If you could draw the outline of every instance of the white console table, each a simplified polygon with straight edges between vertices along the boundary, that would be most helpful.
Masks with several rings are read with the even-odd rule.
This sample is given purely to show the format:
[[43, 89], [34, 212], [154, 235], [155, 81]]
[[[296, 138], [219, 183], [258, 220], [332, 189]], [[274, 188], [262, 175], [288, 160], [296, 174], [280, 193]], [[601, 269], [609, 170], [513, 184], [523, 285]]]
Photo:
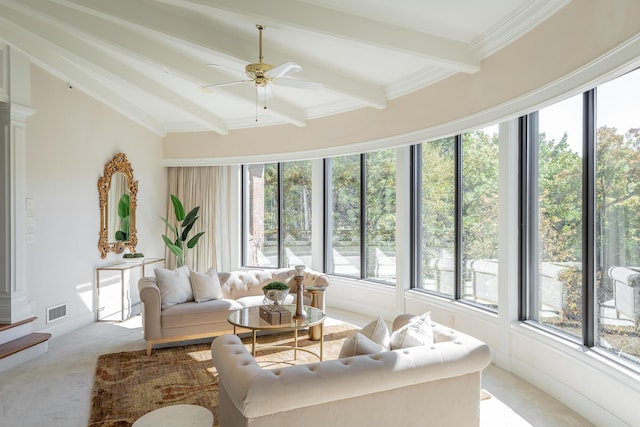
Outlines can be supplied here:
[[[122, 262], [96, 268], [96, 284], [98, 305], [97, 316], [97, 321], [122, 321], [134, 315], [139, 313], [140, 305], [140, 299], [137, 290], [137, 281], [132, 285], [130, 280], [124, 279], [133, 269], [139, 269], [140, 277], [144, 277], [146, 273], [145, 268], [147, 265], [164, 262], [164, 258], [145, 258], [140, 261]], [[102, 284], [101, 278], [101, 274], [107, 272], [119, 272], [120, 277], [118, 283], [111, 282], [107, 284]]]

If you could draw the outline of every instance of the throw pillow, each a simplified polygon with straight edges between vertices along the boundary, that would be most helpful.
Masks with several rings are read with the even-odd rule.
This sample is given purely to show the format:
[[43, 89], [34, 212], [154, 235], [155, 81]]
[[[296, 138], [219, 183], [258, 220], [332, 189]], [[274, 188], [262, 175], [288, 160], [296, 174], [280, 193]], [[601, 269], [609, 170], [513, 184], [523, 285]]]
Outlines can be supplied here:
[[221, 286], [217, 272], [213, 269], [211, 269], [206, 273], [200, 273], [195, 271], [191, 271], [189, 276], [195, 301], [199, 303], [210, 300], [222, 298], [222, 291]]
[[339, 355], [340, 358], [363, 354], [369, 354], [387, 350], [389, 349], [390, 337], [388, 329], [381, 316], [377, 319], [364, 326], [359, 332], [348, 338], [344, 342]]
[[339, 358], [370, 354], [388, 350], [385, 346], [380, 345], [361, 333], [359, 332], [348, 338], [341, 349], [339, 356]]
[[193, 300], [193, 294], [189, 277], [189, 270], [187, 266], [183, 266], [175, 270], [170, 270], [162, 268], [154, 268], [156, 278], [156, 282], [160, 291], [161, 301], [161, 308], [163, 309], [173, 305]]
[[415, 316], [405, 325], [391, 334], [390, 345], [391, 349], [395, 349], [411, 347], [423, 345], [428, 345], [433, 344], [434, 340], [430, 316], [430, 311], [420, 316]]

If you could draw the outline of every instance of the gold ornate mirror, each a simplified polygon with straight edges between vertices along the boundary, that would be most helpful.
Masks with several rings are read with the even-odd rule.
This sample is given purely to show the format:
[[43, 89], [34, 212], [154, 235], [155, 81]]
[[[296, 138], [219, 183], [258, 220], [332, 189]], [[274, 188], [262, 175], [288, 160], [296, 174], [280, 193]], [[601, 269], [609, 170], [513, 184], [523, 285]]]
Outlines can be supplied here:
[[121, 253], [127, 248], [133, 253], [137, 244], [136, 215], [138, 182], [134, 180], [132, 167], [124, 153], [117, 153], [110, 162], [105, 165], [104, 174], [98, 181], [100, 209], [100, 235], [98, 245], [102, 259], [106, 257], [108, 252]]

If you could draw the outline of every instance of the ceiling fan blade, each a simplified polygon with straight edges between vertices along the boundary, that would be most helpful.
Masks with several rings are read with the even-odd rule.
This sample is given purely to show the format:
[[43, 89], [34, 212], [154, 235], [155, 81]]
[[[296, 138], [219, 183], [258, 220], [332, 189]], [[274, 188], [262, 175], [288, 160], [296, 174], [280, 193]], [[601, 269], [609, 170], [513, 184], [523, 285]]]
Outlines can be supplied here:
[[324, 87], [321, 83], [307, 81], [303, 80], [283, 78], [281, 78], [274, 81], [274, 84], [281, 86], [310, 90], [318, 90]]
[[247, 79], [246, 80], [236, 81], [223, 83], [208, 85], [202, 87], [203, 90], [210, 90], [214, 88], [228, 86], [239, 84], [247, 82], [253, 82], [253, 80]]
[[302, 67], [294, 62], [286, 62], [275, 67], [265, 73], [268, 78], [280, 78], [290, 74], [296, 73], [302, 71]]

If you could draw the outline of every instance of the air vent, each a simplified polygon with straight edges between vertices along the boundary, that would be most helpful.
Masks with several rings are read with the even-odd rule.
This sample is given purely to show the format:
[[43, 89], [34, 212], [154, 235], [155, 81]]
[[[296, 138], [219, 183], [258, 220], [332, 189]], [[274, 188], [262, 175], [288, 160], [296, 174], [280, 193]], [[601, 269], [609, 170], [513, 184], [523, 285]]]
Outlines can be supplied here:
[[63, 318], [66, 317], [67, 313], [67, 306], [66, 304], [62, 304], [54, 307], [47, 308], [47, 323], [49, 323]]

